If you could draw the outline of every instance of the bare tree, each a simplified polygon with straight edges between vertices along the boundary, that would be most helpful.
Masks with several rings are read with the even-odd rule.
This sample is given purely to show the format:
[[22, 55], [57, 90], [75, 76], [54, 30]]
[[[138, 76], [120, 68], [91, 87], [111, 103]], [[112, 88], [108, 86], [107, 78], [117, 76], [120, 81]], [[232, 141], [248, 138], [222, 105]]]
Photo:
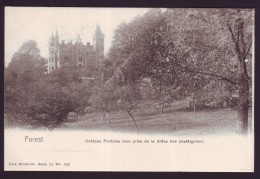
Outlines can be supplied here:
[[103, 115], [103, 120], [106, 120], [107, 122], [107, 127], [109, 127], [109, 122], [111, 111], [116, 107], [117, 97], [115, 93], [115, 86], [111, 83], [107, 82], [107, 83], [97, 86], [92, 90], [93, 92], [91, 97], [90, 98], [90, 102], [92, 107], [100, 111], [102, 111]]
[[135, 125], [135, 127], [138, 133], [140, 132], [134, 116], [134, 114], [137, 110], [138, 109], [140, 104], [141, 98], [140, 92], [137, 85], [136, 84], [132, 84], [132, 85], [127, 84], [120, 88], [118, 93], [119, 95], [119, 100], [118, 104], [122, 110], [126, 111], [129, 116], [131, 117]]

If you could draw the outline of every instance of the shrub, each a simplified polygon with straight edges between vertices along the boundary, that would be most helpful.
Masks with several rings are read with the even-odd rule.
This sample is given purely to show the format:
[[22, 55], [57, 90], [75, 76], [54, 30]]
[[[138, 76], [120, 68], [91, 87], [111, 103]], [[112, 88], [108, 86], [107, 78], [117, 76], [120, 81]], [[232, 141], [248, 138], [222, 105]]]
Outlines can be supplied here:
[[39, 88], [35, 89], [29, 100], [28, 108], [26, 114], [31, 120], [31, 125], [36, 126], [44, 126], [50, 129], [54, 128], [66, 121], [70, 112], [81, 111], [80, 109], [84, 109], [84, 104], [87, 105], [87, 104], [83, 102], [82, 96], [76, 92], [71, 93], [70, 89], [64, 88], [54, 88], [50, 87], [44, 88]]

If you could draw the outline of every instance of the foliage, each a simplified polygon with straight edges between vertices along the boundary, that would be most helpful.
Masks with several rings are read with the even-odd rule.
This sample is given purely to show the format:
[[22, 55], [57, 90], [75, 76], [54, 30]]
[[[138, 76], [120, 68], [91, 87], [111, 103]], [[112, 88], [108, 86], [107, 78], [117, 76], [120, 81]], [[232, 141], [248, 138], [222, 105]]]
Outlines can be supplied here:
[[[44, 75], [43, 59], [39, 55], [39, 51], [35, 42], [31, 41], [25, 43], [14, 56], [5, 74], [5, 89], [6, 109], [11, 110], [12, 104], [16, 105], [15, 109], [24, 114], [28, 108], [32, 118], [39, 118], [43, 125], [55, 126], [66, 119], [67, 112], [81, 110], [88, 105], [104, 113], [103, 120], [108, 113], [107, 122], [112, 111], [119, 110], [125, 110], [133, 120], [139, 132], [133, 113], [138, 110], [140, 102], [147, 99], [151, 100], [162, 105], [162, 112], [165, 105], [171, 104], [175, 101], [191, 98], [193, 105], [221, 105], [225, 104], [231, 106], [235, 96], [238, 109], [238, 118], [243, 124], [243, 130], [247, 129], [248, 117], [248, 109], [250, 101], [252, 64], [252, 45], [253, 11], [249, 9], [168, 9], [164, 12], [160, 9], [152, 9], [142, 16], [137, 17], [129, 23], [122, 23], [115, 32], [112, 46], [105, 60], [95, 70], [84, 72], [71, 72], [60, 70], [48, 75]], [[81, 75], [95, 79], [95, 83], [81, 83]], [[56, 105], [56, 109], [49, 109], [51, 104]], [[47, 109], [52, 112], [47, 114]]]
[[[163, 12], [159, 9], [153, 9], [141, 17], [138, 17], [128, 24], [122, 24], [115, 33], [111, 54], [111, 58], [115, 58], [115, 64], [119, 63], [121, 67], [118, 74], [124, 74], [124, 68], [134, 81], [145, 81], [146, 85], [142, 86], [143, 94], [148, 92], [153, 95], [145, 95], [148, 97], [152, 96], [155, 100], [162, 104], [166, 103], [170, 103], [174, 100], [183, 99], [189, 96], [192, 97], [194, 102], [205, 104], [212, 102], [219, 103], [226, 101], [232, 101], [232, 96], [238, 95], [238, 111], [243, 111], [243, 117], [241, 119], [246, 126], [248, 121], [247, 117], [249, 100], [249, 95], [251, 80], [251, 52], [253, 15], [252, 10], [246, 9], [169, 9]], [[127, 82], [127, 77], [123, 75], [119, 75], [125, 79]]]
[[138, 125], [137, 124], [135, 119], [134, 114], [137, 110], [141, 102], [141, 95], [140, 90], [136, 84], [128, 85], [130, 84], [125, 84], [124, 86], [120, 87], [117, 91], [119, 97], [118, 104], [120, 109], [126, 111], [127, 113], [132, 119], [135, 125], [137, 132], [139, 133]]
[[[95, 86], [92, 91], [92, 94], [89, 101], [91, 106], [92, 107], [97, 110], [103, 112], [103, 120], [107, 119], [107, 127], [109, 124], [109, 120], [110, 114], [112, 110], [116, 109], [116, 105], [117, 103], [118, 97], [116, 93], [115, 87], [113, 83], [105, 82], [107, 83], [102, 83], [98, 85]], [[106, 117], [106, 114], [108, 114], [108, 117]]]
[[45, 61], [40, 55], [39, 50], [35, 41], [26, 41], [21, 47], [13, 56], [9, 65], [5, 70], [5, 78], [4, 83], [5, 93], [4, 98], [5, 96], [5, 112], [10, 113], [21, 115], [26, 109], [30, 94], [31, 94], [35, 84], [38, 80], [39, 77], [43, 76], [46, 71]]
[[32, 41], [28, 41], [23, 44], [13, 57], [9, 65], [5, 71], [5, 112], [7, 115], [7, 123], [10, 125], [16, 125], [20, 126], [22, 125], [34, 127], [45, 127], [52, 129], [63, 123], [67, 118], [69, 112], [74, 112], [83, 114], [85, 107], [89, 105], [88, 102], [92, 86], [86, 83], [80, 83], [80, 74], [76, 71], [70, 71], [62, 70], [56, 71], [50, 74], [46, 74], [46, 67], [43, 59], [40, 55], [36, 42]]
[[35, 126], [44, 126], [51, 129], [56, 127], [63, 122], [66, 121], [68, 113], [74, 111], [78, 108], [82, 106], [82, 100], [81, 95], [75, 92], [71, 94], [71, 91], [66, 88], [54, 88], [50, 86], [45, 86], [45, 88], [38, 87], [34, 90], [33, 94], [30, 95], [30, 98], [26, 113], [30, 120], [30, 125]]
[[[205, 10], [199, 9], [194, 9], [187, 11], [183, 9], [179, 10], [172, 10], [168, 11], [168, 22], [174, 37], [175, 43], [182, 52], [188, 56], [181, 61], [177, 61], [176, 64], [183, 68], [185, 73], [192, 73], [199, 75], [207, 76], [211, 80], [219, 80], [224, 81], [222, 85], [234, 91], [227, 90], [225, 91], [226, 97], [237, 95], [238, 99], [237, 107], [238, 109], [238, 120], [241, 124], [241, 131], [246, 134], [248, 126], [249, 93], [251, 86], [251, 65], [252, 57], [250, 56], [252, 43], [253, 11], [248, 9], [209, 9]], [[222, 88], [222, 87], [210, 89], [220, 94], [219, 92]], [[176, 23], [181, 25], [176, 27]]]

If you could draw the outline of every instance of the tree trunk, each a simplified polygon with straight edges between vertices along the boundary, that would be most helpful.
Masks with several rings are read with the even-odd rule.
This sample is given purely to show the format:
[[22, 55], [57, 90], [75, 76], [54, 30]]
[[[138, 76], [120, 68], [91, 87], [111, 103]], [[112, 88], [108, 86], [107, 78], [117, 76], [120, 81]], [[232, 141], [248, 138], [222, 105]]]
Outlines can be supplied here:
[[161, 114], [165, 113], [164, 112], [164, 103], [162, 103]]
[[244, 73], [242, 73], [240, 78], [239, 89], [238, 109], [237, 117], [238, 119], [238, 129], [241, 134], [245, 134], [246, 135], [248, 131], [248, 121], [249, 97], [249, 82]]
[[128, 113], [132, 119], [135, 125], [135, 127], [138, 133], [139, 133], [139, 130], [133, 115], [132, 116], [131, 112], [128, 112]]
[[194, 120], [196, 120], [196, 103], [195, 99], [193, 99], [193, 103], [194, 115]]
[[110, 112], [107, 112], [108, 116], [107, 117], [107, 126], [109, 129], [109, 124]]
[[242, 104], [242, 106], [238, 106], [238, 122], [239, 131], [241, 134], [245, 134], [245, 136], [248, 132], [248, 108], [247, 104], [243, 103], [245, 104]]

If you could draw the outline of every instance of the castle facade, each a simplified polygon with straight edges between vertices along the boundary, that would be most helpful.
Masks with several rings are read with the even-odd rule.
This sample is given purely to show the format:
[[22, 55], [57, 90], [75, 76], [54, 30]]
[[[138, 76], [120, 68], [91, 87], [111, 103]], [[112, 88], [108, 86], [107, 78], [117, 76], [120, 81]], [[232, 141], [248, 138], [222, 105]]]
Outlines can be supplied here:
[[49, 73], [57, 69], [64, 68], [75, 69], [80, 68], [80, 69], [84, 68], [87, 69], [91, 68], [96, 67], [104, 60], [104, 35], [102, 31], [101, 30], [99, 25], [97, 25], [96, 29], [93, 35], [93, 45], [91, 45], [89, 41], [85, 44], [82, 43], [80, 36], [78, 36], [77, 40], [73, 45], [72, 41], [65, 44], [65, 42], [63, 39], [60, 44], [59, 40], [59, 36], [57, 30], [55, 35], [56, 36], [52, 35], [49, 41], [49, 54], [47, 67], [48, 69], [48, 73]]

